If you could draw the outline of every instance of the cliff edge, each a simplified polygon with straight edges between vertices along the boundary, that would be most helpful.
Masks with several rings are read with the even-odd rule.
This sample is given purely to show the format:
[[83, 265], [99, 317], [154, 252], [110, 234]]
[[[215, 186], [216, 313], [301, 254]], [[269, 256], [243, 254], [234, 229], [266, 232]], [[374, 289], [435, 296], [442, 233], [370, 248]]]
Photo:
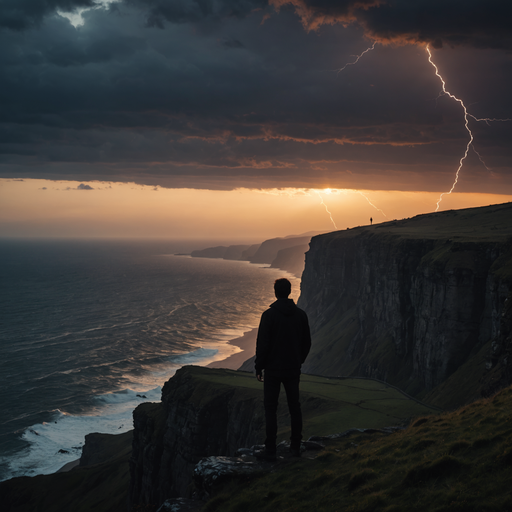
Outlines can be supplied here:
[[[313, 348], [304, 368], [305, 372], [326, 375], [354, 375], [378, 378], [397, 386], [416, 397], [425, 398], [442, 407], [450, 407], [475, 399], [509, 383], [510, 377], [508, 358], [511, 331], [512, 275], [512, 203], [487, 207], [443, 212], [321, 235], [312, 238], [302, 279], [299, 306], [306, 310], [310, 319], [313, 337]], [[442, 388], [450, 380], [450, 389]]]
[[[168, 498], [190, 497], [193, 490], [193, 472], [196, 465], [202, 458], [214, 456], [234, 456], [239, 448], [249, 447], [264, 442], [263, 386], [252, 373], [189, 366], [180, 369], [163, 387], [161, 402], [140, 404], [135, 410], [132, 455], [130, 461], [130, 500], [132, 509], [161, 504]], [[324, 436], [354, 428], [380, 428], [401, 423], [404, 418], [432, 413], [435, 409], [405, 396], [401, 391], [377, 381], [362, 379], [333, 379], [304, 375], [301, 379], [301, 401], [304, 418], [304, 438], [314, 435]], [[290, 434], [286, 400], [282, 397], [278, 410], [278, 442], [287, 440]]]

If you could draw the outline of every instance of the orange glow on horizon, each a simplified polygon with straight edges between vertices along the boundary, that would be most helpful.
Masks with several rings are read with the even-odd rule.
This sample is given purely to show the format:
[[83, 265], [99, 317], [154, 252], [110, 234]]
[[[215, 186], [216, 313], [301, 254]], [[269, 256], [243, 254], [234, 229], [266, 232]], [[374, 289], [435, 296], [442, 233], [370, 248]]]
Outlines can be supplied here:
[[[185, 189], [170, 189], [125, 183], [91, 182], [87, 183], [41, 180], [4, 180], [0, 181], [0, 236], [41, 237], [127, 237], [185, 239], [225, 239], [258, 242], [268, 238], [311, 232], [324, 232], [369, 224], [372, 216], [374, 224], [434, 212], [438, 192], [418, 192], [340, 189], [328, 187], [320, 189], [297, 188], [255, 189], [241, 188], [229, 191]], [[453, 193], [443, 199], [444, 210], [482, 206], [512, 201], [512, 195], [501, 195], [477, 193]]]

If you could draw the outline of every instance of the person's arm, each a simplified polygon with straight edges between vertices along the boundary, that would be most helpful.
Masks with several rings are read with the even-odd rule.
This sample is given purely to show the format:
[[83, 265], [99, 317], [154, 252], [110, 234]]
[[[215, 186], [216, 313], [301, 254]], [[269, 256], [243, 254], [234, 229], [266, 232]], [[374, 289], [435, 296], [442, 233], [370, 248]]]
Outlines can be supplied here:
[[308, 355], [311, 348], [311, 337], [308, 319], [306, 314], [304, 312], [304, 322], [302, 342], [302, 363], [304, 363]]
[[267, 356], [270, 349], [270, 324], [268, 312], [263, 312], [258, 330], [256, 348], [255, 369], [257, 378], [261, 383], [263, 380], [263, 369], [265, 368]]

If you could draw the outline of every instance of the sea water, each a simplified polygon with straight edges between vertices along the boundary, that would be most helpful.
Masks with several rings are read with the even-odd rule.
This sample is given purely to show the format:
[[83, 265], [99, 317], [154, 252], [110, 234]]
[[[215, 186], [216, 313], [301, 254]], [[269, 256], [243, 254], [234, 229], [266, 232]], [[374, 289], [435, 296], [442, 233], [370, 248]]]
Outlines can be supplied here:
[[[139, 402], [160, 401], [162, 385], [182, 366], [188, 364], [202, 365], [227, 357], [239, 349], [226, 342], [257, 326], [262, 311], [273, 301], [272, 284], [276, 278], [286, 276], [298, 292], [298, 279], [282, 271], [244, 262], [179, 256], [174, 253], [188, 247], [186, 242], [11, 240], [0, 240], [0, 480], [23, 475], [47, 474], [80, 457], [85, 435], [90, 432], [121, 433], [132, 429], [132, 412]], [[205, 242], [194, 247], [204, 247], [214, 244]]]

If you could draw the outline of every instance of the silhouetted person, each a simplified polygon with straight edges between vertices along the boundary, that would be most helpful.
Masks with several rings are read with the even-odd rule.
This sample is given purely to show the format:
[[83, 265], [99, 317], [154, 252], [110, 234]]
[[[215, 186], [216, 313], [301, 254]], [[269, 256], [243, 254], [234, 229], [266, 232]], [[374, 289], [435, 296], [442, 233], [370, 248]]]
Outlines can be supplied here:
[[370, 223], [372, 226], [372, 221], [373, 221], [372, 217], [370, 217]]
[[305, 360], [311, 347], [311, 339], [308, 319], [306, 313], [295, 305], [294, 300], [287, 298], [291, 292], [291, 284], [288, 280], [283, 278], [275, 281], [274, 286], [275, 295], [277, 299], [262, 315], [258, 331], [257, 340], [255, 366], [257, 379], [264, 384], [264, 403], [266, 426], [265, 450], [256, 454], [258, 457], [272, 460], [276, 458], [277, 416], [278, 401], [281, 382], [285, 389], [291, 420], [291, 441], [290, 450], [294, 456], [300, 456], [300, 450], [302, 435], [302, 416], [299, 398], [299, 386], [301, 367]]

